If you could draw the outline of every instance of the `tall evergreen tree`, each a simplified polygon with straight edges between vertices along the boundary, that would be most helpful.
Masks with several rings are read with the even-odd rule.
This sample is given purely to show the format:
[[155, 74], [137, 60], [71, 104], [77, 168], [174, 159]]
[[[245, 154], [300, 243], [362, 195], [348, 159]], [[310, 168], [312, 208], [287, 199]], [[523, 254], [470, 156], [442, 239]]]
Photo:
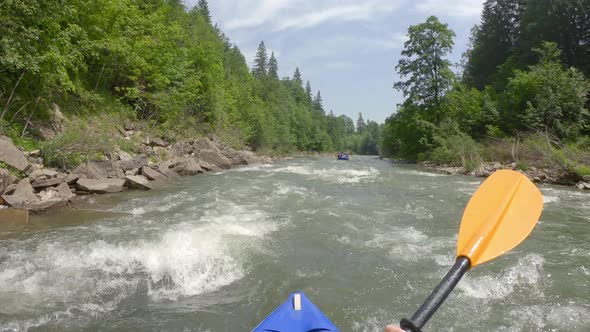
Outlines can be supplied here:
[[359, 116], [358, 116], [356, 129], [358, 133], [360, 133], [365, 129], [366, 125], [365, 121], [363, 118], [362, 113], [359, 113]]
[[206, 19], [208, 23], [211, 23], [211, 18], [209, 9], [208, 5], [207, 0], [199, 0], [197, 5], [199, 13]]
[[440, 22], [436, 16], [430, 16], [425, 23], [409, 27], [408, 33], [409, 38], [404, 45], [404, 49], [401, 53], [403, 57], [396, 67], [401, 78], [410, 77], [405, 81], [395, 82], [395, 88], [403, 92], [406, 99], [405, 104], [418, 107], [427, 113], [426, 119], [438, 124], [441, 99], [450, 87], [454, 79], [454, 75], [450, 69], [450, 62], [444, 57], [451, 51], [454, 44], [453, 39], [455, 34], [447, 25]]
[[266, 48], [264, 42], [265, 41], [261, 41], [258, 48], [254, 61], [254, 65], [252, 73], [256, 78], [261, 78], [267, 76], [267, 68], [268, 58]]
[[468, 51], [469, 57], [465, 67], [464, 77], [464, 81], [467, 85], [481, 89], [486, 85], [497, 79], [498, 67], [506, 62], [519, 37], [520, 29], [520, 23], [524, 10], [524, 0], [487, 0], [484, 4], [482, 15], [481, 24], [472, 32], [473, 48]]
[[324, 112], [323, 107], [323, 102], [320, 91], [319, 89], [313, 101], [313, 105], [315, 109], [319, 111]]
[[278, 64], [273, 52], [272, 51], [268, 64], [268, 76], [274, 79], [278, 79]]
[[300, 86], [304, 85], [303, 84], [302, 77], [300, 71], [298, 67], [297, 66], [293, 76], [293, 80]]
[[306, 84], [306, 85], [305, 89], [308, 100], [310, 103], [312, 100], [312, 91], [311, 86], [309, 80], [308, 80]]

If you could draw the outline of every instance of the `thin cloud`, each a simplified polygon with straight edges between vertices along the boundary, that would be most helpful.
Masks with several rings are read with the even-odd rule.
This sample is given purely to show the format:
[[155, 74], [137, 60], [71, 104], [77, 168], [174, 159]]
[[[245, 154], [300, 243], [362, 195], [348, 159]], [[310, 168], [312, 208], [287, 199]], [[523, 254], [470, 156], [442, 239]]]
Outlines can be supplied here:
[[417, 4], [416, 7], [419, 11], [430, 14], [445, 15], [456, 17], [478, 17], [480, 14], [484, 0], [448, 0], [444, 1], [438, 0], [425, 0]]

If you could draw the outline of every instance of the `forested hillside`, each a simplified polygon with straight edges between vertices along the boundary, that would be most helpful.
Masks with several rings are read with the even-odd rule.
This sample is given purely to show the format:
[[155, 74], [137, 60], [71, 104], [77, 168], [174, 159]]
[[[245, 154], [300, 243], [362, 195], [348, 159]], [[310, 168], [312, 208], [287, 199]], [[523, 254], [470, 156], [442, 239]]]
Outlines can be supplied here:
[[[378, 134], [372, 131], [357, 132], [350, 118], [325, 112], [320, 91], [313, 92], [309, 80], [304, 84], [302, 72], [298, 69], [288, 78], [279, 77], [279, 61], [273, 54], [267, 54], [265, 44], [261, 42], [252, 71], [238, 48], [212, 21], [207, 2], [202, 0], [193, 9], [187, 9], [180, 0], [9, 0], [0, 2], [0, 131], [27, 149], [41, 148], [48, 161], [58, 154], [64, 159], [107, 152], [115, 148], [133, 149], [133, 144], [116, 140], [117, 129], [127, 123], [171, 140], [214, 134], [231, 144], [248, 146], [255, 150], [270, 152], [353, 150], [364, 144], [375, 153]], [[66, 116], [65, 129], [51, 132], [51, 120], [57, 109]], [[372, 147], [366, 141], [370, 132]]]
[[396, 113], [387, 119], [383, 135], [384, 154], [412, 160], [429, 160], [437, 163], [459, 165], [472, 170], [485, 161], [516, 162], [519, 169], [526, 169], [532, 166], [558, 168], [578, 177], [590, 175], [590, 121], [588, 97], [590, 84], [587, 78], [590, 73], [590, 0], [487, 0], [484, 5], [480, 24], [472, 29], [471, 44], [459, 69], [454, 71], [447, 57], [453, 48], [455, 33], [435, 17], [431, 17], [425, 22], [409, 28], [407, 41], [396, 69], [403, 79], [394, 86], [404, 93], [405, 100]]

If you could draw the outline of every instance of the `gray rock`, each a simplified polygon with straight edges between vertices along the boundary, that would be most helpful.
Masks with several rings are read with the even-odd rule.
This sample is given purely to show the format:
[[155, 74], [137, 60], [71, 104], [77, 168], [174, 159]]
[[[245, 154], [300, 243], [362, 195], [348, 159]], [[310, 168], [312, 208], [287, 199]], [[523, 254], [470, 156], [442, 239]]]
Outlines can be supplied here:
[[133, 169], [125, 171], [125, 175], [128, 176], [134, 176], [139, 174], [139, 168], [134, 168], [136, 169]]
[[17, 185], [14, 192], [15, 193], [2, 195], [2, 199], [11, 206], [17, 208], [26, 208], [27, 205], [34, 204], [39, 202], [39, 198], [35, 195], [34, 190], [30, 183], [28, 177], [20, 181]]
[[34, 150], [32, 151], [24, 152], [25, 156], [28, 157], [38, 158], [41, 157], [41, 151], [39, 150]]
[[124, 171], [132, 170], [135, 169], [139, 169], [149, 164], [149, 159], [145, 156], [141, 156], [128, 161], [120, 161], [118, 162], [118, 166]]
[[74, 194], [66, 183], [61, 183], [58, 187], [54, 188], [51, 188], [51, 190], [55, 190], [60, 198], [64, 199], [65, 200], [70, 200], [74, 198], [76, 194]]
[[36, 180], [31, 183], [32, 187], [37, 189], [38, 188], [43, 188], [55, 186], [64, 183], [65, 178], [61, 177], [63, 178], [51, 178], [43, 180]]
[[157, 137], [153, 137], [155, 138], [151, 138], [148, 144], [148, 145], [162, 147], [167, 147], [169, 144], [165, 141]]
[[4, 193], [8, 187], [18, 182], [18, 179], [14, 176], [10, 174], [7, 170], [1, 169], [0, 170], [0, 195]]
[[27, 210], [21, 209], [14, 209], [8, 208], [6, 209], [0, 209], [0, 232], [15, 231], [23, 229], [28, 223], [29, 218], [29, 214]]
[[174, 179], [179, 177], [179, 175], [168, 167], [166, 164], [159, 164], [158, 167], [158, 171], [164, 175], [169, 179]]
[[29, 167], [29, 163], [26, 157], [23, 152], [16, 147], [13, 143], [11, 139], [5, 136], [0, 136], [0, 161], [1, 161], [13, 167], [22, 172], [25, 172]]
[[219, 167], [225, 169], [231, 168], [231, 164], [229, 160], [218, 151], [220, 150], [199, 150], [197, 153], [197, 157], [201, 160]]
[[72, 173], [77, 175], [81, 178], [95, 179], [118, 178], [120, 179], [124, 177], [124, 173], [122, 169], [117, 162], [113, 161], [92, 161], [80, 165], [73, 170]]
[[130, 154], [126, 152], [121, 150], [122, 151], [118, 151], [118, 156], [119, 160], [124, 161], [129, 161], [133, 160], [133, 158]]
[[578, 189], [583, 190], [590, 190], [590, 183], [583, 182], [579, 182], [576, 186]]
[[194, 150], [210, 150], [219, 151], [218, 147], [210, 140], [206, 137], [202, 137], [194, 141], [193, 146]]
[[5, 194], [12, 194], [16, 191], [17, 185], [18, 184], [14, 183], [5, 188], [4, 193]]
[[247, 165], [251, 165], [260, 164], [262, 161], [262, 159], [254, 154], [253, 152], [249, 151], [240, 151], [239, 153], [240, 157], [244, 160]]
[[199, 173], [204, 173], [204, 171], [201, 167], [199, 161], [193, 158], [186, 158], [178, 161], [171, 166], [173, 171], [181, 175], [195, 175]]
[[159, 172], [150, 168], [151, 167], [144, 166], [142, 169], [142, 174], [150, 180], [163, 182], [167, 180], [166, 176]]
[[93, 193], [112, 193], [119, 192], [123, 191], [123, 187], [126, 181], [125, 179], [92, 179], [82, 178], [77, 181], [77, 187], [82, 190]]
[[590, 183], [590, 175], [585, 176], [583, 177], [583, 181], [586, 182]]
[[176, 142], [170, 147], [170, 151], [173, 156], [178, 157], [182, 157], [188, 155], [190, 155], [193, 151], [193, 147], [191, 144], [184, 142]]
[[208, 171], [215, 171], [220, 170], [222, 169], [216, 166], [203, 161], [200, 161], [199, 163], [202, 168]]
[[128, 187], [133, 189], [148, 190], [152, 189], [155, 187], [148, 180], [147, 178], [141, 175], [133, 175], [129, 176], [124, 177], [126, 182], [125, 182]]
[[75, 174], [69, 174], [64, 178], [64, 182], [68, 184], [72, 184], [76, 183], [76, 182], [79, 178], [79, 176]]

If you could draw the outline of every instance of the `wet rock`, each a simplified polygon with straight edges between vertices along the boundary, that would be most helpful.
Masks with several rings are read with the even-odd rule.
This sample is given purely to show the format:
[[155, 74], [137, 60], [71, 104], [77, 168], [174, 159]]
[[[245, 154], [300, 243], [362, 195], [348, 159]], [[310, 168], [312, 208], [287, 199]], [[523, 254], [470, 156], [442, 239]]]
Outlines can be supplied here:
[[119, 192], [123, 191], [123, 187], [125, 184], [126, 180], [122, 179], [94, 179], [82, 178], [77, 181], [77, 187], [81, 190], [93, 193], [112, 193]]
[[231, 164], [229, 160], [218, 151], [220, 150], [198, 150], [197, 153], [197, 157], [201, 160], [219, 167], [225, 169], [231, 168]]
[[582, 182], [578, 182], [580, 183], [577, 183], [576, 187], [581, 190], [590, 190], [590, 183]]
[[149, 159], [145, 156], [140, 156], [142, 157], [137, 157], [131, 160], [125, 161], [120, 161], [118, 162], [118, 166], [124, 171], [132, 170], [135, 169], [139, 169], [149, 164]]
[[155, 187], [148, 180], [147, 178], [141, 175], [133, 175], [129, 176], [124, 177], [126, 182], [125, 182], [128, 187], [133, 189], [148, 190], [152, 189]]
[[81, 178], [96, 179], [118, 178], [120, 179], [124, 177], [124, 173], [122, 169], [117, 162], [113, 161], [92, 161], [80, 165], [73, 170], [72, 173], [77, 175]]
[[143, 176], [144, 176], [150, 180], [163, 182], [167, 180], [166, 176], [159, 172], [150, 168], [151, 167], [144, 166], [141, 171]]
[[168, 167], [168, 165], [164, 163], [160, 163], [162, 164], [159, 164], [157, 170], [169, 179], [174, 179], [179, 177], [179, 175]]
[[29, 218], [29, 214], [27, 210], [21, 209], [6, 208], [4, 209], [0, 209], [0, 232], [15, 231], [23, 229], [28, 223]]
[[201, 167], [207, 171], [217, 171], [222, 169], [214, 165], [208, 163], [204, 161], [200, 161], [199, 163]]
[[204, 171], [201, 167], [199, 161], [194, 158], [185, 158], [175, 162], [175, 163], [171, 165], [171, 169], [175, 172], [181, 175], [195, 175], [199, 173], [204, 173]]
[[249, 151], [240, 151], [239, 154], [240, 158], [246, 163], [244, 164], [251, 165], [260, 164], [262, 161], [262, 159], [254, 154], [253, 152]]
[[29, 167], [29, 163], [26, 157], [23, 152], [16, 147], [13, 143], [11, 139], [5, 136], [0, 136], [0, 160], [6, 164], [13, 167], [21, 172], [25, 172]]

